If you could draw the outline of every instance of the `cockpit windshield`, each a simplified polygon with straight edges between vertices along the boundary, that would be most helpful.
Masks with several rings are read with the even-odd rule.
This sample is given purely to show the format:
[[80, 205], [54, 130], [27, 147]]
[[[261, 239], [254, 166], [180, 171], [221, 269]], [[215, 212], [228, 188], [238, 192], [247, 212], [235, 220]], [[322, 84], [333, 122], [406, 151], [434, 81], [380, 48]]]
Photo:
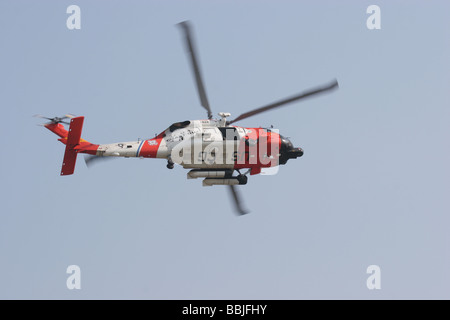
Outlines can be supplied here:
[[292, 143], [289, 139], [285, 137], [280, 135], [281, 141], [281, 149], [284, 150], [290, 150], [294, 148]]
[[190, 125], [191, 122], [188, 119], [187, 121], [179, 122], [172, 124], [169, 128], [170, 132], [172, 132], [178, 129], [181, 129], [186, 127]]

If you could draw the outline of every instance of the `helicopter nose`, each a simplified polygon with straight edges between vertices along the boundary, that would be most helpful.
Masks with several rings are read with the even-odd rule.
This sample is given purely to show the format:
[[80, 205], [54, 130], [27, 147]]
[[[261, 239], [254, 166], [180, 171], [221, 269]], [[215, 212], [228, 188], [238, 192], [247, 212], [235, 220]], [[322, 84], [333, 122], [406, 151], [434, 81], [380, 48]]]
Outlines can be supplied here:
[[294, 148], [292, 142], [288, 139], [282, 136], [281, 135], [281, 139], [280, 160], [280, 164], [286, 164], [289, 159], [295, 159], [302, 156], [304, 152], [302, 148]]
[[291, 153], [291, 157], [294, 158], [301, 157], [304, 153], [303, 149], [301, 148], [294, 148], [289, 152]]

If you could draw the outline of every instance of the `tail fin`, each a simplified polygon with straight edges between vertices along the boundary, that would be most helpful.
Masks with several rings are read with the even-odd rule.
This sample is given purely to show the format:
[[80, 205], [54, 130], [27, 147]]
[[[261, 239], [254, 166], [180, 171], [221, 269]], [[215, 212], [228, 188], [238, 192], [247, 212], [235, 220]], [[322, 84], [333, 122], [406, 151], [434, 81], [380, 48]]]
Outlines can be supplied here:
[[61, 175], [70, 175], [74, 173], [76, 161], [78, 150], [74, 149], [80, 144], [81, 135], [84, 119], [81, 115], [80, 117], [75, 117], [70, 120], [70, 124], [65, 151], [63, 162], [62, 166]]

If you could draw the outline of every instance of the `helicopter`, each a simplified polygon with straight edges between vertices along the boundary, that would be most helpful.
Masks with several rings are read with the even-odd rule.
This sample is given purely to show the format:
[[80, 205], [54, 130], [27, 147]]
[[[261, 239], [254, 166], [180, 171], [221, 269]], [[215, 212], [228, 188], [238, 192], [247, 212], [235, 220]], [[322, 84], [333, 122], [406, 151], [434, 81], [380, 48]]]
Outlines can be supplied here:
[[[43, 126], [59, 136], [59, 141], [66, 145], [60, 176], [66, 176], [74, 173], [78, 153], [86, 154], [85, 161], [88, 166], [94, 162], [111, 157], [140, 158], [157, 158], [167, 160], [167, 169], [173, 169], [176, 163], [189, 170], [187, 179], [203, 179], [203, 186], [226, 185], [230, 191], [236, 211], [240, 216], [250, 212], [244, 208], [236, 187], [248, 183], [248, 174], [253, 175], [259, 174], [265, 169], [285, 165], [289, 160], [301, 157], [304, 152], [302, 148], [295, 147], [289, 139], [272, 128], [251, 127], [251, 128], [232, 125], [239, 121], [282, 106], [337, 89], [339, 84], [336, 79], [324, 85], [307, 90], [295, 95], [243, 113], [234, 119], [229, 120], [231, 114], [226, 112], [217, 113], [220, 118], [214, 119], [205, 89], [193, 36], [191, 23], [187, 20], [176, 24], [181, 28], [185, 48], [194, 77], [200, 104], [207, 111], [207, 119], [199, 120], [188, 120], [174, 123], [153, 138], [127, 142], [120, 142], [108, 144], [95, 144], [81, 138], [84, 117], [68, 114], [62, 117], [51, 118], [40, 115], [35, 116], [49, 120]], [[64, 125], [69, 125], [68, 131]]]

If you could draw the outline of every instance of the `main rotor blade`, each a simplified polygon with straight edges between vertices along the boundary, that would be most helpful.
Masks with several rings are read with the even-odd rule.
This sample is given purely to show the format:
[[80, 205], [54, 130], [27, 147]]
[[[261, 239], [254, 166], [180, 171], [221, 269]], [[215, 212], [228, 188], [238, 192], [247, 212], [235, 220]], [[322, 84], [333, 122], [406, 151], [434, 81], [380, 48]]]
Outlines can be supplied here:
[[233, 123], [238, 121], [255, 115], [290, 103], [312, 96], [318, 94], [320, 94], [333, 89], [338, 88], [338, 83], [336, 79], [329, 84], [306, 91], [298, 95], [282, 100], [275, 102], [263, 107], [258, 108], [242, 114], [235, 119], [227, 122], [229, 124]]
[[207, 97], [202, 78], [195, 48], [192, 35], [191, 30], [190, 22], [184, 21], [178, 24], [182, 28], [183, 32], [184, 30], [186, 51], [189, 53], [191, 65], [194, 74], [200, 100], [201, 104], [207, 111], [208, 119], [212, 119], [212, 114], [209, 103]]
[[240, 199], [240, 197], [237, 190], [236, 190], [234, 185], [229, 185], [229, 189], [231, 192], [234, 202], [236, 212], [240, 215], [243, 215], [248, 213], [250, 212], [244, 209], [243, 208]]

